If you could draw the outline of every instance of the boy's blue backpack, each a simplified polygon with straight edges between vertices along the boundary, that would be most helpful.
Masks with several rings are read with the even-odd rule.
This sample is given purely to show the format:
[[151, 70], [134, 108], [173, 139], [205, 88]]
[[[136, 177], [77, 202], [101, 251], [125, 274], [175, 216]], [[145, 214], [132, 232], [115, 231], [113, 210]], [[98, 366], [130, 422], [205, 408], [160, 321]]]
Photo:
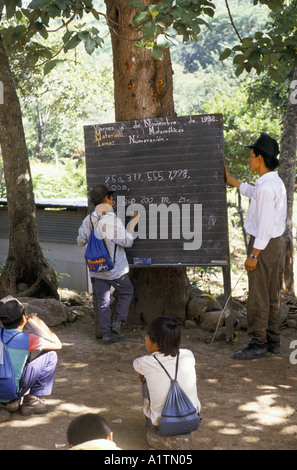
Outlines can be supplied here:
[[171, 383], [167, 398], [163, 409], [160, 422], [158, 426], [158, 435], [169, 436], [181, 434], [190, 433], [198, 429], [200, 423], [200, 419], [196, 408], [187, 395], [180, 386], [177, 381], [177, 377], [179, 354], [178, 352], [176, 363], [175, 379], [172, 379], [170, 375], [155, 355], [155, 358], [164, 370], [170, 379]]
[[[94, 227], [91, 218], [90, 214], [90, 220], [92, 227], [91, 233], [85, 253], [85, 259], [90, 272], [99, 272], [112, 270], [114, 267], [114, 261], [112, 262], [109, 255], [105, 242], [101, 238], [97, 238], [94, 232]], [[115, 258], [115, 252], [114, 254], [114, 260]], [[116, 250], [116, 244], [115, 247]]]
[[22, 332], [19, 332], [14, 335], [4, 344], [3, 337], [4, 329], [2, 326], [1, 331], [0, 354], [0, 400], [11, 401], [18, 399], [18, 394], [16, 390], [16, 386], [13, 367], [11, 361], [7, 347], [8, 343], [16, 336]]

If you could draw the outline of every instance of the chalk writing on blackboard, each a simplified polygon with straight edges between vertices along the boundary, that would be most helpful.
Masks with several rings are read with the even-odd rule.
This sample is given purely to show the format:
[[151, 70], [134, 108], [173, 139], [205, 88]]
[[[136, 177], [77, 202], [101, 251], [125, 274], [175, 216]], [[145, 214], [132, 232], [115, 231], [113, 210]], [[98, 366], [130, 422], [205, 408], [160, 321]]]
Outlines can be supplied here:
[[190, 179], [189, 169], [173, 169], [168, 171], [153, 170], [145, 172], [131, 173], [126, 173], [122, 175], [118, 175], [114, 174], [110, 175], [106, 175], [104, 178], [104, 183], [114, 190], [121, 190], [119, 189], [128, 190], [127, 184], [133, 181], [146, 182], [156, 182], [166, 184], [166, 181], [174, 181], [178, 179]]
[[221, 114], [208, 114], [167, 118], [154, 118], [85, 126], [85, 141], [88, 193], [97, 183], [102, 183], [115, 190], [116, 211], [126, 225], [135, 209], [141, 213], [141, 222], [137, 228], [137, 236], [132, 247], [127, 250], [128, 262], [133, 265], [133, 260], [149, 259], [151, 265], [205, 265], [218, 264], [223, 265], [228, 263], [228, 228], [226, 204], [226, 190], [224, 178], [224, 153], [223, 120]]

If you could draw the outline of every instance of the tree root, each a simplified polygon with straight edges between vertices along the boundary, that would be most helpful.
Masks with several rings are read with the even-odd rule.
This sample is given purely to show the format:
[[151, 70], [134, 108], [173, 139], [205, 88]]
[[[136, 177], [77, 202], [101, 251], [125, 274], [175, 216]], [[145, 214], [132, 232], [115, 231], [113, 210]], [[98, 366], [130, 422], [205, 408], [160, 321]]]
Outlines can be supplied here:
[[44, 268], [38, 275], [37, 278], [31, 286], [23, 291], [19, 291], [17, 287], [21, 282], [17, 283], [15, 275], [8, 273], [5, 269], [1, 277], [1, 281], [0, 294], [2, 298], [7, 295], [11, 295], [21, 297], [52, 297], [59, 300], [58, 287], [56, 276], [52, 274], [48, 268]]

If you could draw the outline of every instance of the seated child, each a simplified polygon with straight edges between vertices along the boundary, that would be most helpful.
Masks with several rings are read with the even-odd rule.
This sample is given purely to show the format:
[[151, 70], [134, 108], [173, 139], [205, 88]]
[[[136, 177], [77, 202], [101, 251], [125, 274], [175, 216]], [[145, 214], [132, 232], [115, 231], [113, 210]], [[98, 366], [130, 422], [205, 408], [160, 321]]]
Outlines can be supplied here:
[[120, 450], [113, 441], [113, 434], [108, 424], [104, 418], [97, 414], [87, 413], [73, 419], [69, 425], [67, 431], [67, 438], [70, 450]]
[[135, 371], [139, 373], [143, 386], [143, 393], [144, 401], [143, 412], [146, 417], [147, 426], [157, 428], [160, 420], [162, 411], [170, 388], [170, 379], [157, 361], [153, 356], [156, 356], [166, 369], [172, 378], [175, 378], [176, 356], [179, 351], [179, 364], [177, 377], [177, 381], [197, 409], [198, 415], [200, 412], [200, 404], [197, 393], [196, 382], [195, 359], [193, 354], [190, 350], [184, 349], [180, 349], [181, 331], [178, 322], [172, 318], [160, 316], [154, 319], [148, 327], [147, 334], [145, 338], [147, 351], [151, 354], [133, 360], [133, 366]]

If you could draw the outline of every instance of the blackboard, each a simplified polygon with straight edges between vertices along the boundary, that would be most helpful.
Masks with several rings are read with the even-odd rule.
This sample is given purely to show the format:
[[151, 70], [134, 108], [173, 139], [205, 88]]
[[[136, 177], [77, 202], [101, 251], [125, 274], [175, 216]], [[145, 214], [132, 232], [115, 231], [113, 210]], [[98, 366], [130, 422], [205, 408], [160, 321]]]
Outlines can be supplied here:
[[224, 153], [223, 120], [221, 113], [170, 118], [157, 118], [84, 126], [87, 181], [88, 191], [98, 183], [102, 183], [117, 191], [115, 210], [126, 224], [129, 219], [129, 212], [134, 209], [139, 210], [141, 217], [133, 247], [126, 250], [130, 265], [141, 266], [149, 264], [156, 266], [182, 265], [187, 266], [225, 266], [229, 264], [226, 195], [224, 175]]

